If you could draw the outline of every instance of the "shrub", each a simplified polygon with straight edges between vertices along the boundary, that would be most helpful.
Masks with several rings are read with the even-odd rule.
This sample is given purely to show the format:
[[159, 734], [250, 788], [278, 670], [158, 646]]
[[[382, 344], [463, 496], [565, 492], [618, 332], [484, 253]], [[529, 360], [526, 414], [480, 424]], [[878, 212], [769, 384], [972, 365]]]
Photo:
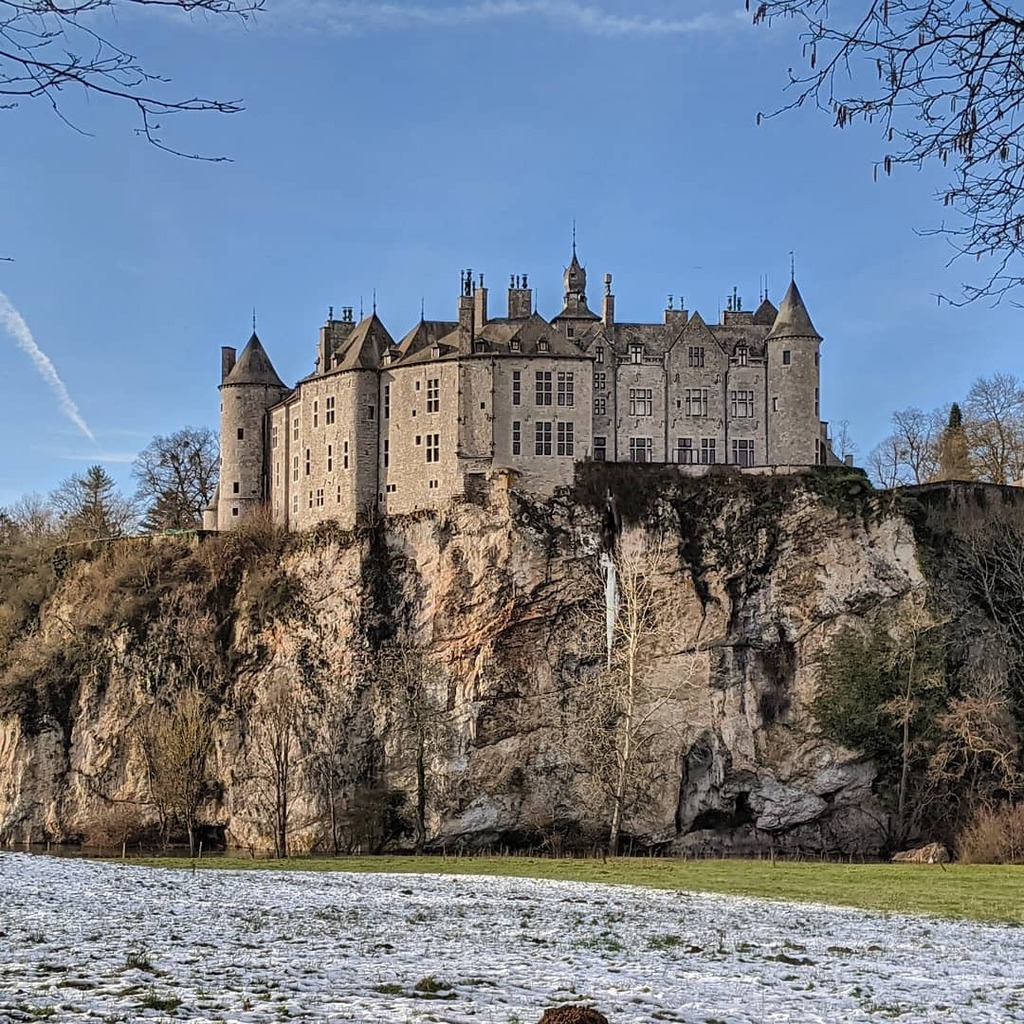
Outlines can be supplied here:
[[1024, 864], [1024, 804], [1016, 805], [1002, 804], [996, 807], [984, 809], [976, 813], [970, 824], [960, 836], [957, 846], [958, 858], [965, 863], [980, 864]]

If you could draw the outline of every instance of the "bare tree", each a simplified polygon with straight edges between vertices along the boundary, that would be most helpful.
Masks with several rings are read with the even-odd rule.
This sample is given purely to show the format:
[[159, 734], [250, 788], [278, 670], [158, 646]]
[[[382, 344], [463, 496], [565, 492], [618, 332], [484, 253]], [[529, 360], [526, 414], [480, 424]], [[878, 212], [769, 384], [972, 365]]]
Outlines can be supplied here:
[[608, 852], [617, 854], [627, 808], [639, 803], [665, 761], [659, 749], [678, 714], [671, 713], [687, 696], [697, 664], [696, 646], [675, 635], [666, 616], [669, 601], [663, 587], [672, 565], [662, 539], [649, 537], [640, 527], [629, 527], [620, 534], [616, 550], [604, 559], [606, 578], [607, 607], [592, 617], [592, 624], [607, 622], [607, 666], [582, 683], [576, 695], [580, 733], [584, 741], [586, 768], [609, 802]]
[[848, 419], [843, 419], [833, 424], [832, 439], [832, 448], [835, 455], [845, 463], [846, 458], [855, 456], [859, 447], [852, 436]]
[[1024, 119], [1024, 15], [999, 0], [859, 0], [745, 0], [756, 25], [791, 17], [800, 24], [806, 70], [790, 73], [792, 98], [782, 110], [813, 103], [831, 114], [838, 128], [862, 121], [879, 125], [885, 150], [875, 165], [888, 175], [899, 164], [916, 169], [926, 162], [938, 162], [950, 170], [951, 179], [938, 198], [960, 217], [957, 225], [940, 227], [961, 255], [995, 260], [984, 284], [963, 289], [967, 302], [982, 296], [1000, 296], [1023, 283], [1017, 263], [1024, 247], [1024, 147], [1021, 142]]
[[408, 735], [409, 743], [405, 746], [415, 780], [414, 835], [416, 853], [423, 852], [427, 837], [427, 814], [430, 797], [431, 764], [440, 754], [444, 741], [447, 706], [447, 677], [439, 665], [428, 657], [422, 648], [408, 641], [396, 641], [380, 649], [378, 665], [378, 696], [382, 701], [390, 729], [398, 735]]
[[0, 517], [7, 543], [16, 542], [31, 545], [35, 545], [54, 540], [58, 531], [57, 517], [51, 504], [40, 495], [35, 493], [24, 495], [0, 510]]
[[967, 416], [964, 428], [972, 460], [980, 479], [999, 484], [1008, 484], [1024, 476], [1024, 387], [1018, 378], [1010, 374], [998, 373], [989, 378], [980, 377], [971, 386], [966, 403]]
[[118, 18], [156, 8], [176, 10], [191, 15], [229, 15], [244, 19], [262, 8], [262, 0], [65, 0], [4, 0], [0, 5], [0, 108], [14, 106], [29, 98], [47, 102], [59, 118], [71, 124], [62, 101], [75, 90], [88, 97], [119, 102], [133, 108], [138, 119], [137, 133], [157, 147], [175, 155], [197, 157], [165, 144], [162, 133], [166, 118], [177, 113], [210, 111], [230, 114], [243, 109], [238, 102], [197, 97], [171, 97], [165, 92], [168, 79], [144, 67], [141, 61], [107, 34], [118, 25]]
[[938, 469], [939, 413], [927, 414], [914, 406], [892, 413], [892, 432], [869, 454], [868, 467], [872, 476], [880, 486], [890, 488], [895, 486], [918, 485], [932, 480]]
[[132, 471], [137, 483], [136, 502], [144, 509], [143, 528], [149, 532], [171, 529], [192, 529], [201, 526], [203, 510], [208, 506], [215, 492], [219, 465], [218, 441], [213, 431], [207, 428], [186, 427], [167, 436], [156, 436], [135, 460]]
[[283, 678], [277, 678], [268, 686], [254, 714], [254, 730], [249, 752], [249, 763], [257, 793], [256, 810], [262, 826], [267, 828], [272, 837], [275, 855], [279, 859], [288, 858], [291, 827], [291, 802], [296, 783], [296, 772], [299, 758], [298, 735], [300, 705], [298, 696], [289, 682]]
[[170, 706], [159, 706], [153, 709], [144, 724], [142, 732], [142, 747], [147, 766], [150, 794], [165, 824], [175, 817], [180, 821], [186, 832], [191, 856], [196, 855], [199, 812], [209, 793], [208, 763], [214, 740], [213, 709], [198, 684], [192, 684], [174, 698]]

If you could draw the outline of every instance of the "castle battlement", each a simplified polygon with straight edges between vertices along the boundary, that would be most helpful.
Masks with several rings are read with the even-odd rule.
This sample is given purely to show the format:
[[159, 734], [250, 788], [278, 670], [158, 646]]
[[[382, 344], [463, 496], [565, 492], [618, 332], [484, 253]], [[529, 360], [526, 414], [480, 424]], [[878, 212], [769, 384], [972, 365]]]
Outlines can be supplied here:
[[574, 250], [564, 276], [563, 309], [549, 321], [537, 313], [527, 275], [511, 275], [504, 317], [490, 317], [484, 277], [462, 272], [455, 320], [421, 320], [397, 344], [375, 312], [357, 322], [347, 306], [321, 326], [314, 371], [291, 388], [281, 381], [255, 331], [238, 358], [233, 348], [222, 349], [221, 412], [221, 472], [218, 496], [204, 518], [208, 529], [230, 529], [260, 507], [269, 507], [276, 523], [302, 529], [327, 519], [351, 526], [370, 511], [393, 515], [437, 507], [473, 491], [497, 472], [514, 471], [520, 487], [544, 494], [572, 482], [576, 462], [594, 460], [774, 468], [822, 464], [829, 459], [825, 425], [820, 418], [820, 336], [816, 331], [794, 280], [778, 309], [764, 295], [756, 310], [747, 311], [735, 293], [716, 324], [670, 302], [659, 323], [617, 322], [611, 275], [605, 275], [600, 315], [588, 308], [586, 272]]

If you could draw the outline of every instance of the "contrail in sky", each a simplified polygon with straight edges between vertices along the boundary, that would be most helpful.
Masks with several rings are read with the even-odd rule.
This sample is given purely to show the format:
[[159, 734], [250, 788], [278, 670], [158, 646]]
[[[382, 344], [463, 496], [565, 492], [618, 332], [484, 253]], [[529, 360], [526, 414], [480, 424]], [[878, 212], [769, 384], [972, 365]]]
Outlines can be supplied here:
[[81, 415], [51, 360], [38, 346], [25, 320], [4, 293], [0, 290], [0, 321], [23, 351], [29, 356], [39, 373], [57, 396], [61, 410], [90, 440], [95, 442], [95, 436]]

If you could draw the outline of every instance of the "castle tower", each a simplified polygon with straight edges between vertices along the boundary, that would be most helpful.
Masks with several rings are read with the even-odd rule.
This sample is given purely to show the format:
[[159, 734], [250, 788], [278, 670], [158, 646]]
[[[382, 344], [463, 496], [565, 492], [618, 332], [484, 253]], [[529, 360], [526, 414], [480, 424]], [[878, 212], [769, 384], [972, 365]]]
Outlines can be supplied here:
[[792, 279], [767, 339], [767, 456], [769, 465], [809, 465], [824, 462], [821, 441], [819, 347], [822, 339], [814, 327], [795, 281]]
[[236, 362], [233, 349], [225, 348], [222, 353], [221, 416], [221, 465], [217, 511], [217, 529], [232, 529], [261, 507], [267, 496], [267, 453], [270, 447], [267, 435], [267, 411], [285, 397], [289, 390], [278, 377], [264, 348], [254, 332]]

